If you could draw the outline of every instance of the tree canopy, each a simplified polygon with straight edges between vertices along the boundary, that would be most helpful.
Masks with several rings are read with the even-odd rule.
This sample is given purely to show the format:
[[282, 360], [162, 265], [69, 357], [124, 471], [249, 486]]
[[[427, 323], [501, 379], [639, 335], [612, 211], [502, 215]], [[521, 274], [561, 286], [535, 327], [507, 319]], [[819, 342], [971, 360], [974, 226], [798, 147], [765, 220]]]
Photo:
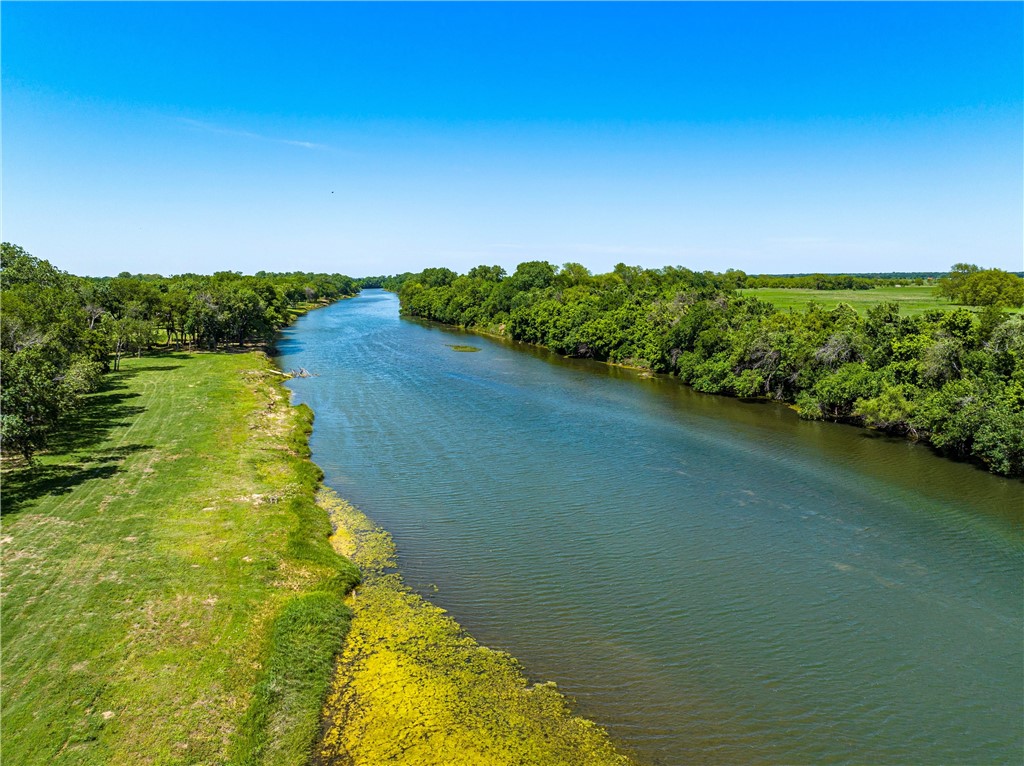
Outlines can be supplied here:
[[[998, 300], [979, 313], [963, 308], [906, 318], [895, 303], [880, 302], [861, 316], [847, 303], [827, 311], [814, 303], [804, 312], [781, 311], [753, 297], [740, 295], [735, 289], [746, 282], [737, 271], [716, 274], [677, 267], [646, 269], [618, 264], [611, 273], [594, 275], [578, 264], [555, 265], [536, 261], [522, 264], [508, 277], [497, 267], [479, 266], [462, 276], [435, 270], [405, 277], [398, 290], [404, 314], [484, 330], [544, 346], [564, 355], [591, 358], [671, 374], [700, 391], [743, 397], [765, 397], [793, 404], [802, 417], [856, 423], [926, 441], [948, 455], [974, 457], [998, 474], [1024, 475], [1024, 318], [1000, 313]], [[972, 268], [956, 271], [966, 286], [983, 279], [1012, 284], [1001, 271]]]
[[973, 306], [1018, 307], [1024, 305], [1024, 279], [1014, 274], [998, 269], [982, 269], [972, 264], [957, 263], [953, 266], [949, 274], [938, 281], [937, 293], [953, 302]]
[[89, 278], [73, 276], [30, 254], [18, 245], [2, 242], [0, 255], [0, 445], [5, 453], [15, 452], [30, 460], [35, 452], [43, 449], [64, 418], [77, 407], [80, 396], [98, 387], [104, 372], [118, 369], [122, 358], [162, 345], [215, 350], [227, 344], [266, 343], [291, 318], [294, 307], [316, 301], [329, 301], [359, 292], [356, 281], [343, 275], [297, 272], [245, 275], [222, 271], [209, 276], [192, 274], [164, 277], [159, 275], [122, 273], [115, 277]]

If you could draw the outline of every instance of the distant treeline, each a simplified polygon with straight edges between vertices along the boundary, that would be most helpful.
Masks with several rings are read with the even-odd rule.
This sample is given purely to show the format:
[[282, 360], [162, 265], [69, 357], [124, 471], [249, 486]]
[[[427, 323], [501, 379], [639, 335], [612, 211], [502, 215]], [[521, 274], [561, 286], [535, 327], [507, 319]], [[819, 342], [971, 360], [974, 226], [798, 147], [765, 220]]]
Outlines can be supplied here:
[[258, 272], [254, 277], [224, 271], [209, 276], [193, 274], [164, 277], [158, 275], [122, 273], [116, 277], [90, 278], [73, 276], [11, 244], [0, 244], [0, 447], [5, 452], [18, 452], [28, 459], [43, 446], [62, 418], [75, 409], [80, 395], [96, 389], [104, 372], [118, 367], [123, 356], [140, 353], [159, 344], [214, 350], [226, 344], [266, 343], [292, 317], [297, 306], [357, 294], [359, 287], [354, 279], [336, 274]]
[[[992, 269], [984, 270], [970, 264], [956, 264], [950, 272], [867, 274], [844, 275], [834, 274], [766, 275], [749, 276], [739, 271], [728, 271], [724, 276], [731, 276], [737, 288], [793, 288], [823, 290], [864, 290], [874, 288], [913, 285], [939, 285], [941, 296], [971, 305], [988, 305], [993, 302], [1003, 305], [1020, 305], [1024, 300], [1024, 283], [1020, 283], [1021, 274]], [[968, 292], [960, 296], [948, 290], [950, 285], [959, 285], [959, 281], [973, 274], [980, 274], [974, 279], [988, 285], [997, 284], [1009, 291], [1004, 299], [987, 301], [982, 291]]]
[[887, 272], [881, 273], [824, 274], [815, 273], [771, 274], [761, 274], [751, 275], [752, 278], [761, 279], [817, 277], [821, 276], [830, 277], [850, 277], [869, 280], [876, 282], [878, 287], [890, 284], [926, 284], [946, 275], [946, 272]]
[[[827, 290], [866, 290], [878, 287], [887, 287], [941, 285], [957, 279], [958, 267], [981, 271], [978, 267], [965, 264], [957, 264], [951, 272], [906, 272], [839, 274], [767, 274], [749, 275], [742, 271], [730, 269], [721, 274], [704, 273], [710, 275], [724, 287], [731, 289], [754, 289], [759, 288]], [[410, 272], [398, 275], [370, 277], [359, 280], [360, 287], [381, 288], [397, 292], [403, 282], [413, 276]], [[968, 299], [956, 301], [973, 305], [985, 305]], [[997, 271], [1000, 275], [1008, 273], [997, 270], [984, 270], [985, 275]], [[1020, 305], [1010, 298], [1002, 305]], [[1009, 272], [1011, 276], [1024, 277], [1024, 272]], [[946, 293], [944, 297], [956, 298], [950, 293]]]
[[902, 281], [879, 277], [869, 277], [849, 275], [823, 274], [793, 275], [767, 275], [749, 276], [739, 272], [730, 272], [736, 275], [736, 288], [791, 288], [821, 290], [866, 290], [882, 286], [897, 284], [912, 284], [923, 285], [927, 281], [923, 278], [912, 278]]
[[736, 273], [714, 274], [673, 267], [652, 270], [618, 264], [611, 273], [594, 275], [577, 263], [558, 268], [542, 260], [521, 264], [510, 276], [499, 266], [479, 266], [460, 276], [446, 268], [427, 269], [403, 280], [398, 293], [404, 314], [482, 330], [547, 347], [559, 353], [639, 367], [673, 375], [700, 391], [743, 397], [765, 397], [794, 404], [801, 417], [857, 423], [927, 441], [949, 456], [972, 456], [1000, 475], [1024, 475], [1024, 317], [1006, 314], [993, 304], [976, 313], [964, 308], [904, 318], [896, 303], [879, 303], [862, 318], [848, 303], [827, 311], [813, 304], [804, 312], [781, 312], [754, 297], [736, 294]]
[[383, 289], [395, 292], [399, 289], [402, 283], [413, 275], [408, 272], [399, 275], [387, 276], [364, 277], [357, 280], [358, 286], [362, 289]]

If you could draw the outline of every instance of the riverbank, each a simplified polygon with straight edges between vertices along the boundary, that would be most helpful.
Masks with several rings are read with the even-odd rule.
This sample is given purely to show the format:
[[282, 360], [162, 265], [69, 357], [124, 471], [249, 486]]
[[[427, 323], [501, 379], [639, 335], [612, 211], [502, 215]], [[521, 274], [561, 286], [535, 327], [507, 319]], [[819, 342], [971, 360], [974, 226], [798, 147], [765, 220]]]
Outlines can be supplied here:
[[[1006, 478], [1017, 480], [1024, 478], [1024, 450], [1016, 424], [1022, 417], [1015, 400], [1008, 396], [991, 407], [1000, 414], [989, 424], [979, 425], [981, 407], [953, 409], [952, 414], [936, 421], [939, 425], [950, 428], [949, 433], [941, 434], [917, 428], [901, 419], [922, 408], [898, 397], [891, 401], [883, 396], [873, 400], [877, 416], [875, 420], [851, 412], [839, 417], [822, 411], [813, 399], [776, 397], [754, 392], [741, 393], [724, 388], [708, 387], [681, 378], [677, 374], [654, 371], [650, 366], [563, 354], [542, 343], [535, 343], [511, 337], [505, 325], [469, 325], [453, 324], [417, 316], [405, 316], [406, 319], [435, 325], [444, 329], [493, 339], [516, 346], [542, 350], [567, 359], [585, 359], [610, 367], [634, 371], [642, 377], [660, 377], [670, 379], [700, 394], [722, 396], [747, 402], [772, 402], [784, 406], [802, 418], [863, 429], [868, 432], [902, 439], [929, 449], [945, 459], [969, 463]], [[985, 454], [963, 452], [958, 446], [973, 440], [987, 444]], [[932, 410], [932, 418], [941, 407], [949, 405], [948, 397], [926, 403]], [[978, 440], [974, 428], [984, 432], [984, 440]], [[1007, 313], [1011, 316], [1019, 312], [1012, 308]]]
[[1024, 477], [1024, 414], [1016, 380], [1021, 371], [1024, 325], [1020, 315], [1001, 312], [1000, 303], [1019, 305], [1017, 291], [1024, 283], [1012, 275], [1013, 294], [991, 296], [991, 304], [976, 312], [961, 307], [950, 311], [931, 310], [918, 297], [914, 316], [902, 316], [899, 305], [880, 294], [875, 304], [861, 304], [861, 314], [848, 303], [838, 302], [831, 311], [811, 302], [804, 311], [781, 311], [763, 300], [739, 294], [731, 277], [671, 268], [652, 270], [619, 266], [611, 273], [595, 276], [576, 266], [562, 271], [547, 262], [528, 262], [510, 276], [475, 269], [463, 277], [443, 268], [404, 277], [398, 294], [402, 313], [461, 327], [503, 327], [509, 338], [540, 344], [560, 355], [615, 362], [670, 374], [699, 391], [744, 399], [761, 398], [795, 404], [802, 418], [864, 425], [874, 430], [926, 443], [954, 459], [973, 459], [999, 475]]
[[[288, 381], [295, 398], [318, 413], [310, 444], [329, 485], [387, 529], [398, 545], [404, 583], [455, 617], [479, 642], [517, 656], [537, 679], [555, 681], [579, 699], [579, 709], [647, 763], [841, 763], [856, 759], [883, 763], [1005, 761], [1020, 751], [1018, 677], [1006, 669], [1019, 667], [1021, 486], [898, 440], [793, 417], [785, 408], [701, 395], [677, 382], [448, 331], [440, 325], [400, 320], [394, 295], [368, 290], [360, 297], [310, 314], [281, 335], [279, 365], [318, 371], [321, 377]], [[457, 353], [451, 345], [478, 346], [477, 353]]]
[[[343, 744], [357, 755], [356, 763], [377, 763], [382, 743], [422, 739], [439, 748], [476, 746], [489, 763], [621, 763], [598, 727], [570, 715], [565, 699], [550, 686], [528, 687], [514, 659], [475, 645], [443, 612], [405, 590], [397, 573], [378, 577], [393, 551], [388, 537], [339, 500], [316, 503], [322, 474], [310, 458], [311, 409], [290, 406], [280, 372], [262, 351], [226, 353], [165, 353], [123, 360], [121, 371], [112, 373], [33, 469], [5, 461], [3, 476], [2, 760], [10, 764], [226, 763], [287, 765], [308, 763], [321, 731], [324, 698], [332, 681], [358, 696], [352, 717], [330, 731], [338, 747], [321, 749], [318, 762], [331, 763]], [[342, 601], [360, 575], [343, 554], [357, 550], [368, 581], [350, 603], [359, 618], [344, 655], [374, 658], [370, 668], [336, 662], [352, 613]], [[500, 725], [485, 732], [481, 717], [465, 716], [457, 701], [471, 699]], [[416, 698], [417, 712], [410, 720], [395, 719], [388, 701]], [[439, 674], [397, 674], [395, 659], [410, 667], [437, 668]], [[477, 676], [454, 675], [468, 657]], [[371, 554], [370, 540], [382, 540], [381, 553]], [[569, 754], [598, 754], [580, 762]]]
[[478, 645], [447, 613], [409, 590], [396, 570], [395, 547], [390, 535], [329, 489], [320, 493], [320, 505], [329, 513], [335, 532], [330, 539], [336, 550], [356, 563], [364, 579], [346, 601], [354, 616], [324, 709], [324, 734], [313, 763], [323, 766], [345, 764], [372, 766], [385, 763], [425, 766], [519, 764], [523, 766], [579, 766], [627, 765], [632, 762], [615, 750], [604, 731], [595, 724], [572, 714], [570, 702], [551, 683], [529, 684], [519, 663], [509, 655]]
[[342, 596], [358, 580], [358, 571], [330, 548], [328, 521], [313, 499], [321, 477], [305, 445], [313, 414], [305, 407], [291, 407], [270, 360], [259, 352], [224, 354], [167, 353], [123, 360], [121, 371], [110, 374], [34, 469], [5, 465], [3, 477], [3, 721], [2, 756], [4, 764], [305, 763], [319, 728], [320, 705], [348, 619]]

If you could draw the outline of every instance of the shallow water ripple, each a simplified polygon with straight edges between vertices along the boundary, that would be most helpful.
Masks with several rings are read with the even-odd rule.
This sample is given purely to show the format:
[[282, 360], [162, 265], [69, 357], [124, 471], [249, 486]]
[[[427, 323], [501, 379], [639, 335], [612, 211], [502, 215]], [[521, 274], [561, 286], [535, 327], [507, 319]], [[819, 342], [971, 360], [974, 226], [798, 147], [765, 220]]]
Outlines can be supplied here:
[[669, 381], [474, 336], [475, 354], [453, 351], [467, 335], [399, 319], [394, 296], [369, 290], [363, 296], [308, 314], [286, 333], [279, 346], [283, 368], [306, 367], [320, 376], [290, 381], [296, 397], [316, 411], [313, 453], [331, 485], [394, 535], [407, 581], [452, 614], [482, 642], [516, 655], [533, 678], [556, 681], [591, 716], [648, 764], [1015, 763], [1024, 751], [1024, 665], [1020, 640], [1024, 626], [1024, 486], [934, 456], [922, 447], [831, 424], [801, 422], [786, 408], [699, 395]]

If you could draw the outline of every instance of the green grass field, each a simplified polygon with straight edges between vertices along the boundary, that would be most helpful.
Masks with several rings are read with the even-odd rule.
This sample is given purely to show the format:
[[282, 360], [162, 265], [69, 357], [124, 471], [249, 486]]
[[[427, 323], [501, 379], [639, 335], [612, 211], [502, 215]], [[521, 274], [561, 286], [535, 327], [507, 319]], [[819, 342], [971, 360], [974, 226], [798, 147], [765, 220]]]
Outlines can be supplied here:
[[313, 500], [321, 474], [307, 458], [308, 408], [291, 408], [267, 357], [257, 353], [169, 355], [124, 360], [102, 391], [90, 396], [80, 417], [64, 429], [51, 452], [33, 469], [7, 463], [3, 470], [2, 537], [2, 760], [4, 764], [305, 764], [319, 731], [320, 705], [348, 619], [341, 598], [357, 577], [354, 567], [331, 550], [327, 517]]
[[895, 302], [900, 306], [901, 314], [911, 316], [934, 310], [948, 311], [957, 308], [959, 304], [952, 304], [948, 301], [934, 296], [934, 286], [881, 287], [868, 290], [841, 290], [837, 291], [775, 288], [740, 289], [741, 294], [750, 295], [769, 303], [781, 310], [802, 310], [812, 302], [819, 303], [823, 308], [831, 309], [841, 302], [848, 303], [863, 315], [870, 306], [885, 302]]

